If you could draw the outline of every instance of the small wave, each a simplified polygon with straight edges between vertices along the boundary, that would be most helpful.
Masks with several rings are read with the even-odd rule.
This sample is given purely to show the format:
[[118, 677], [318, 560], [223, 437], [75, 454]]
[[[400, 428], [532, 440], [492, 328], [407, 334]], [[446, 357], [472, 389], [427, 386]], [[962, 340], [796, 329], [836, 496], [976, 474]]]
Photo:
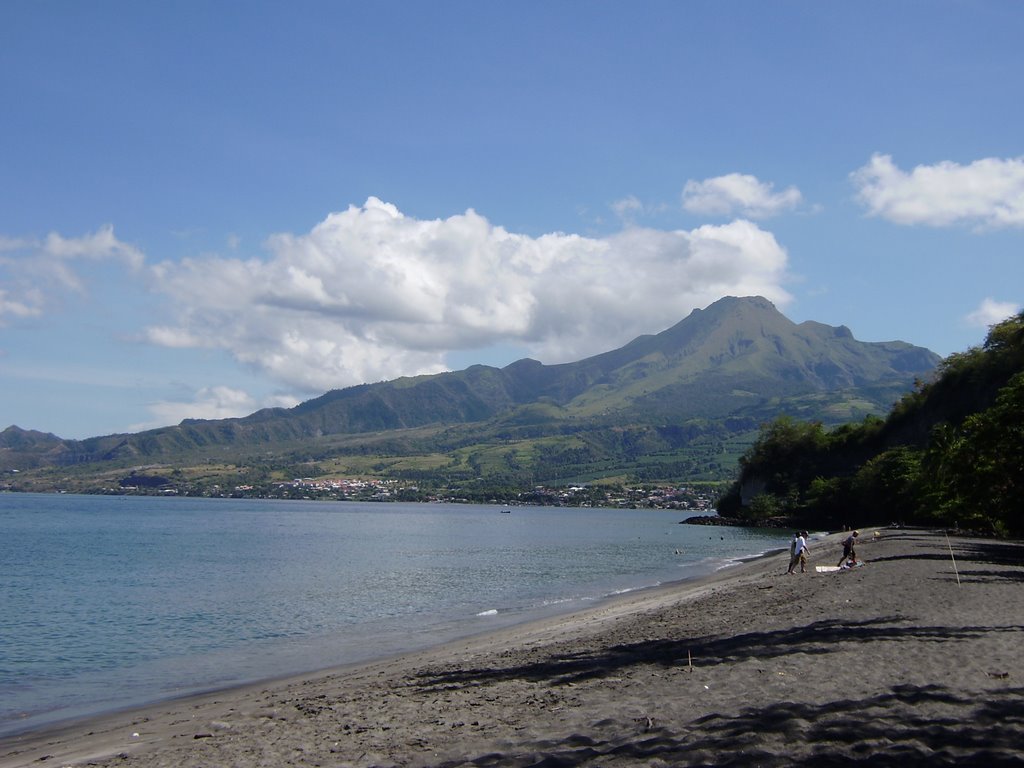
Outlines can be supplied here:
[[494, 616], [498, 614], [498, 609], [491, 609], [489, 610], [483, 611], [476, 614], [476, 616], [480, 617], [487, 616]]
[[617, 589], [610, 592], [607, 596], [617, 596], [655, 587], [660, 586], [662, 582], [659, 581], [652, 584]]
[[699, 573], [703, 572], [712, 573], [758, 559], [778, 549], [766, 549], [754, 553], [721, 557], [710, 556], [697, 561], [679, 564], [681, 567], [688, 570], [692, 569]]
[[545, 607], [571, 603], [581, 599], [587, 599], [584, 597], [561, 597], [559, 598], [550, 598], [542, 600], [540, 604]]

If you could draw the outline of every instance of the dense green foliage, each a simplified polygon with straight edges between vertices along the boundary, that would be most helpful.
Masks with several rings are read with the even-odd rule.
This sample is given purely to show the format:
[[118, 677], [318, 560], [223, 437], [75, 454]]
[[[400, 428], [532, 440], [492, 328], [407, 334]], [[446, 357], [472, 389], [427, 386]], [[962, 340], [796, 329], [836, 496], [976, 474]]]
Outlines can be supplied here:
[[758, 520], [770, 515], [788, 515], [814, 526], [831, 527], [892, 520], [910, 523], [952, 525], [1016, 536], [1024, 535], [1024, 317], [1024, 312], [993, 327], [982, 347], [951, 356], [940, 365], [935, 381], [920, 385], [895, 405], [885, 422], [874, 417], [827, 432], [820, 422], [799, 422], [784, 416], [764, 426], [756, 442], [740, 460], [740, 476], [719, 504], [719, 512]]

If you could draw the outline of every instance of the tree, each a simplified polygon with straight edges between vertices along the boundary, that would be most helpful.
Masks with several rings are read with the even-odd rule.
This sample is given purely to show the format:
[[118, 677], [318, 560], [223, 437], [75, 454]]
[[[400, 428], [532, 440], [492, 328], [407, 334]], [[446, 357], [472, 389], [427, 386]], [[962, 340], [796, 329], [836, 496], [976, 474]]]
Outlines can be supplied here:
[[753, 498], [745, 516], [753, 522], [761, 521], [774, 517], [779, 516], [782, 511], [782, 506], [779, 499], [771, 493], [762, 493], [757, 495]]
[[1018, 373], [1001, 389], [993, 407], [969, 416], [953, 436], [946, 430], [939, 435], [941, 441], [935, 447], [940, 475], [932, 492], [945, 517], [967, 525], [988, 525], [1001, 534], [1024, 534], [1024, 373]]
[[921, 452], [906, 446], [898, 446], [875, 456], [864, 464], [853, 479], [852, 488], [863, 517], [878, 520], [919, 520], [918, 509], [920, 496]]

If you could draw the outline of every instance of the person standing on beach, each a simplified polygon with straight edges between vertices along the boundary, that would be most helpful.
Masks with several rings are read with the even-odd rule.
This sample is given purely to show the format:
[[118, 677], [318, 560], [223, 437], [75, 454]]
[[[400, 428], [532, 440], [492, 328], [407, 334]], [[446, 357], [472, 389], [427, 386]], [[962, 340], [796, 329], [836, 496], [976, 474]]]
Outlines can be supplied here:
[[838, 564], [840, 567], [847, 563], [856, 564], [856, 559], [855, 546], [856, 540], [859, 535], [858, 531], [854, 530], [850, 536], [844, 540], [843, 545], [844, 548], [842, 557]]
[[806, 537], [807, 531], [795, 533], [793, 542], [791, 545], [791, 560], [787, 574], [793, 574], [798, 562], [800, 565], [801, 573], [806, 572], [806, 554], [808, 550], [805, 537]]

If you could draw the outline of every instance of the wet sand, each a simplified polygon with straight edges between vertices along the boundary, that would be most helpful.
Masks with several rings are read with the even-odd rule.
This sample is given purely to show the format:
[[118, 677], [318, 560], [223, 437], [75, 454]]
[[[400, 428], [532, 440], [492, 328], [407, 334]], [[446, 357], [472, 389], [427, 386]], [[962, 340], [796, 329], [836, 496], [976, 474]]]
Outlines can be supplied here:
[[204, 766], [651, 766], [690, 765], [829, 766], [870, 759], [872, 765], [1024, 765], [1024, 544], [958, 537], [923, 530], [865, 529], [858, 550], [865, 567], [819, 574], [814, 566], [834, 566], [842, 553], [839, 533], [812, 544], [807, 574], [785, 575], [789, 555], [774, 555], [720, 572], [710, 578], [624, 596], [588, 611], [525, 625], [388, 660], [183, 699], [0, 741], [0, 768], [35, 765]]

